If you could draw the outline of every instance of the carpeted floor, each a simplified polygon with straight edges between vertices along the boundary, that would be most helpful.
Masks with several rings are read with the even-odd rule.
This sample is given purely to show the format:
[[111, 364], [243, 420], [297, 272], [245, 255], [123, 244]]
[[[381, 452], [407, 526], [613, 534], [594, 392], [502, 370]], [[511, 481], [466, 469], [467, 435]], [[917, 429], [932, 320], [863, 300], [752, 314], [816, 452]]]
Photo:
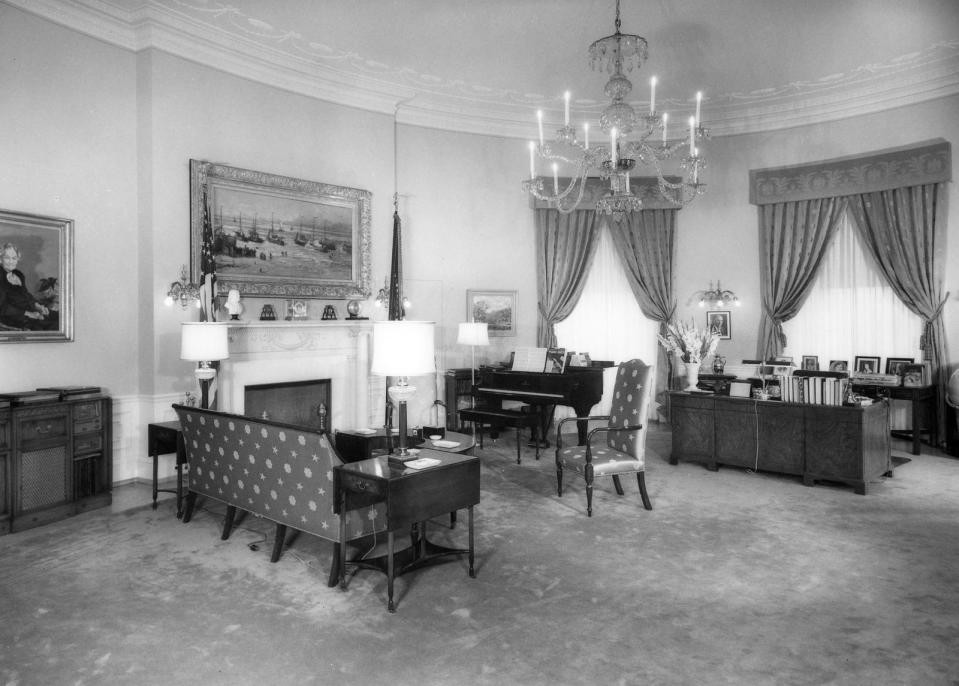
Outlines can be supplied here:
[[[326, 587], [330, 544], [301, 535], [276, 565], [268, 563], [273, 528], [261, 519], [247, 519], [228, 541], [219, 541], [220, 512], [211, 506], [185, 525], [175, 518], [169, 497], [156, 512], [145, 505], [117, 513], [106, 509], [0, 539], [0, 684], [258, 684], [535, 685], [622, 684], [959, 684], [959, 460], [925, 453], [905, 462], [864, 497], [843, 486], [804, 487], [799, 479], [723, 469], [714, 474], [695, 464], [668, 465], [669, 435], [664, 426], [650, 431], [647, 481], [654, 511], [643, 511], [634, 480], [624, 481], [628, 495], [619, 498], [605, 481], [597, 490], [593, 518], [586, 518], [583, 485], [575, 482], [557, 499], [551, 453], [517, 466], [511, 436], [482, 451], [482, 501], [477, 510], [477, 579], [468, 578], [465, 561], [451, 562], [398, 579], [398, 613], [385, 610], [385, 577], [372, 571], [355, 574], [347, 591]], [[464, 542], [465, 525], [451, 531], [438, 519], [430, 533], [438, 541]]]

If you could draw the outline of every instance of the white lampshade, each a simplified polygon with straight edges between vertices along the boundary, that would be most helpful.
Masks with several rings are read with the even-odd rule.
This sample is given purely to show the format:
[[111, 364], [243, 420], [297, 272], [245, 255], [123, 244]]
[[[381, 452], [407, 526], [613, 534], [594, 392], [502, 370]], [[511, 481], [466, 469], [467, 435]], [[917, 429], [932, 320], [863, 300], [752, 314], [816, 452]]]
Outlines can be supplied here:
[[467, 322], [458, 324], [458, 335], [457, 342], [458, 344], [474, 346], [484, 346], [489, 345], [488, 328], [488, 324], [484, 322]]
[[373, 374], [384, 376], [414, 376], [435, 373], [434, 346], [434, 322], [398, 320], [375, 322], [373, 326], [373, 356], [371, 370]]
[[228, 324], [215, 322], [186, 322], [181, 324], [181, 349], [180, 358], [184, 360], [197, 361], [210, 361], [228, 359], [229, 353]]

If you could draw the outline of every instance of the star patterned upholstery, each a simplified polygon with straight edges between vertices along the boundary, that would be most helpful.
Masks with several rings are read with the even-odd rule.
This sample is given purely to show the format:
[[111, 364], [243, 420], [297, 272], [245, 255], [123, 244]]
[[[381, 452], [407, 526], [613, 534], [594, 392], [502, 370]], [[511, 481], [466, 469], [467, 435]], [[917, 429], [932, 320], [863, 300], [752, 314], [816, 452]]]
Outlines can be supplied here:
[[[586, 484], [587, 510], [588, 516], [592, 515], [593, 482], [596, 477], [612, 477], [618, 495], [624, 494], [619, 478], [621, 474], [636, 473], [644, 508], [652, 510], [645, 484], [645, 446], [653, 369], [637, 358], [620, 364], [614, 383], [612, 403], [609, 415], [582, 418], [572, 417], [560, 421], [557, 427], [556, 447], [557, 495], [562, 496], [564, 471], [573, 472], [584, 477]], [[605, 420], [608, 424], [588, 431], [586, 445], [563, 446], [563, 424], [585, 420]]]
[[[274, 561], [278, 558], [287, 526], [338, 543], [340, 536], [339, 515], [334, 513], [334, 467], [343, 464], [326, 434], [308, 428], [253, 419], [248, 417], [174, 404], [181, 425], [189, 470], [186, 522], [198, 495], [226, 503], [228, 511], [223, 538], [228, 538], [234, 508], [251, 512], [277, 524], [277, 544], [274, 549]], [[385, 530], [386, 520], [383, 504], [379, 504], [347, 512], [347, 528], [348, 540]]]

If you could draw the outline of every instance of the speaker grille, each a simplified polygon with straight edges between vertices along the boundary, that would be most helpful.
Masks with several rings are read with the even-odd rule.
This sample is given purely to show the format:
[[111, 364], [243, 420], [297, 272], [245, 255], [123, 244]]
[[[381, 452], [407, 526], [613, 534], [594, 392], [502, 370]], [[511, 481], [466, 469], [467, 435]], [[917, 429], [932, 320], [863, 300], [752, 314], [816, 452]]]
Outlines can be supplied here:
[[22, 453], [20, 475], [19, 510], [24, 511], [66, 501], [68, 500], [66, 481], [66, 449], [63, 445]]

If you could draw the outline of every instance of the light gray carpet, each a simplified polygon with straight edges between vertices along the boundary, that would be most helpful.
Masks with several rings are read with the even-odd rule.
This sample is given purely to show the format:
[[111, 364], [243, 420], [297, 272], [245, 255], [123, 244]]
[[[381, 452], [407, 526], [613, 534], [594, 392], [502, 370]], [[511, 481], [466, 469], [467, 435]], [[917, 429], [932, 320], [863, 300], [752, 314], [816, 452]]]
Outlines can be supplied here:
[[[483, 450], [482, 501], [477, 511], [477, 579], [468, 578], [463, 560], [416, 572], [397, 581], [398, 613], [385, 610], [385, 576], [372, 572], [357, 573], [346, 592], [325, 586], [330, 545], [302, 535], [275, 566], [268, 563], [273, 528], [261, 519], [247, 519], [229, 541], [219, 541], [220, 517], [212, 507], [184, 525], [173, 516], [172, 502], [115, 514], [103, 510], [0, 539], [0, 684], [444, 684], [959, 684], [959, 460], [929, 455], [915, 457], [862, 497], [843, 486], [804, 487], [798, 479], [723, 469], [714, 474], [695, 464], [668, 465], [669, 432], [653, 427], [647, 478], [654, 511], [643, 511], [634, 480], [626, 480], [627, 496], [617, 497], [608, 482], [598, 487], [593, 518], [586, 518], [583, 485], [574, 481], [562, 499], [556, 497], [551, 453], [517, 466], [510, 435]], [[465, 542], [465, 526], [448, 531], [439, 520], [430, 533], [438, 541]]]

